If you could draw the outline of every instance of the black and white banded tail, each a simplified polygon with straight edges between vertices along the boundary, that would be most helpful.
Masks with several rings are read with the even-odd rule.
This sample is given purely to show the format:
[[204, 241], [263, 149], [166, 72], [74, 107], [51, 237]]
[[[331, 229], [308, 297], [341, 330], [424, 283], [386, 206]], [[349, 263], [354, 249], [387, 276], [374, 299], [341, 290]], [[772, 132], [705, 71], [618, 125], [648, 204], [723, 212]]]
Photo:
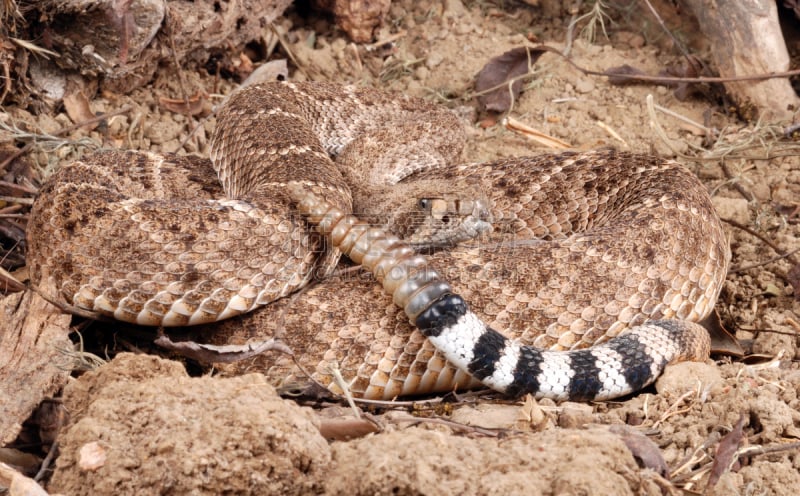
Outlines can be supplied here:
[[379, 228], [369, 226], [318, 197], [304, 183], [290, 182], [288, 187], [301, 212], [331, 243], [354, 261], [370, 271], [416, 327], [456, 366], [495, 390], [514, 396], [529, 394], [561, 400], [606, 400], [632, 393], [652, 383], [669, 363], [685, 360], [703, 360], [709, 356], [710, 341], [707, 331], [696, 323], [673, 320], [655, 320], [632, 328], [605, 343], [587, 349], [567, 351], [549, 351], [519, 344], [486, 325], [427, 261], [399, 238]]

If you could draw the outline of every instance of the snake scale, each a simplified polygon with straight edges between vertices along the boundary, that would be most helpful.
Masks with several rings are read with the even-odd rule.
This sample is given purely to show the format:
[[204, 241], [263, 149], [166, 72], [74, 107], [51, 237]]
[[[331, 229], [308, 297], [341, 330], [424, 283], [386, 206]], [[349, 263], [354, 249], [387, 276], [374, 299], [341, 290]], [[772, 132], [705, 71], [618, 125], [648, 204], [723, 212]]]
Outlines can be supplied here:
[[[562, 399], [605, 399], [632, 392], [653, 381], [669, 361], [708, 357], [708, 335], [696, 322], [712, 311], [731, 257], [722, 226], [701, 183], [680, 164], [654, 156], [606, 150], [545, 155], [474, 164], [457, 163], [465, 138], [453, 113], [427, 102], [370, 89], [323, 83], [269, 83], [236, 91], [221, 110], [212, 143], [211, 159], [142, 152], [101, 151], [61, 169], [43, 186], [29, 222], [29, 262], [34, 286], [47, 279], [60, 290], [53, 298], [75, 309], [144, 325], [184, 326], [198, 324], [211, 342], [226, 343], [273, 335], [285, 340], [314, 379], [336, 391], [335, 368], [355, 395], [374, 399], [443, 391], [482, 383], [513, 396], [528, 393]], [[271, 353], [244, 364], [283, 382], [304, 379], [289, 358]], [[335, 272], [340, 250], [362, 266], [363, 272]]]

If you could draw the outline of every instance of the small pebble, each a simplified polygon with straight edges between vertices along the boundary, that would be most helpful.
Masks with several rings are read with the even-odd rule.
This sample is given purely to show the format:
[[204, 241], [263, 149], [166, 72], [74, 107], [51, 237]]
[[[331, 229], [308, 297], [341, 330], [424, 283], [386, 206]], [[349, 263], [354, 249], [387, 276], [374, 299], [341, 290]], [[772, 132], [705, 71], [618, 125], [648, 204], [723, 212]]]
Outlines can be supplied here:
[[578, 93], [589, 93], [595, 89], [595, 84], [593, 80], [588, 78], [580, 78], [576, 81], [575, 88]]
[[432, 69], [436, 67], [442, 63], [444, 59], [441, 53], [433, 52], [426, 58], [425, 65], [427, 68]]

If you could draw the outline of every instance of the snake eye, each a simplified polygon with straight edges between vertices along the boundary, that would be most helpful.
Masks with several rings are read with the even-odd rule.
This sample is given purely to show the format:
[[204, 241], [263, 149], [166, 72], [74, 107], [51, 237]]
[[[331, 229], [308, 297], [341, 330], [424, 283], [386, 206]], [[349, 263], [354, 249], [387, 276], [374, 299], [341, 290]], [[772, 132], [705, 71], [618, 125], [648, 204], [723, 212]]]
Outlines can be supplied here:
[[432, 200], [429, 198], [422, 198], [418, 199], [417, 204], [418, 208], [424, 211], [430, 211], [432, 204]]

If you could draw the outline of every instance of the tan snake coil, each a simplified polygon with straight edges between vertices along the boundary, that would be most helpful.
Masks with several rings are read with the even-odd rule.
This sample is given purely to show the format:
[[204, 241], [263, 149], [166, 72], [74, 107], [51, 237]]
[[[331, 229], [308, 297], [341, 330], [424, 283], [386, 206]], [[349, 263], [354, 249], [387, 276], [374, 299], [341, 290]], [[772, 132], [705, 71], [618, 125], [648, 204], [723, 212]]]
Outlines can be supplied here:
[[[488, 204], [494, 231], [458, 249], [435, 252], [431, 261], [486, 324], [542, 348], [566, 349], [594, 344], [648, 319], [674, 318], [697, 321], [711, 311], [723, 281], [730, 255], [723, 232], [702, 184], [680, 165], [655, 157], [608, 151], [560, 154], [450, 167], [462, 143], [456, 120], [445, 111], [417, 100], [326, 84], [275, 84], [246, 89], [231, 98], [219, 119], [211, 155], [225, 191], [224, 199], [206, 160], [139, 153], [105, 152], [60, 170], [41, 191], [28, 232], [33, 283], [52, 277], [65, 303], [136, 323], [178, 325], [207, 322], [240, 314], [274, 301], [264, 310], [216, 326], [211, 338], [220, 342], [279, 332], [321, 383], [330, 384], [332, 366], [338, 367], [356, 394], [377, 398], [450, 389], [473, 381], [446, 363], [367, 276], [327, 279], [293, 300], [277, 300], [331, 269], [337, 257], [329, 252], [319, 257], [321, 241], [293, 211], [285, 183], [296, 180], [334, 205], [349, 211], [349, 183], [360, 211], [387, 215], [403, 234], [448, 229], [449, 214], [419, 218], [420, 199], [442, 201], [474, 233], [480, 232]], [[259, 357], [260, 368], [281, 380], [293, 373], [286, 357]], [[407, 172], [423, 182], [405, 188], [393, 184]], [[380, 182], [377, 194], [356, 180], [367, 177]], [[418, 162], [434, 170], [419, 171]], [[327, 156], [338, 155], [336, 165]]]

